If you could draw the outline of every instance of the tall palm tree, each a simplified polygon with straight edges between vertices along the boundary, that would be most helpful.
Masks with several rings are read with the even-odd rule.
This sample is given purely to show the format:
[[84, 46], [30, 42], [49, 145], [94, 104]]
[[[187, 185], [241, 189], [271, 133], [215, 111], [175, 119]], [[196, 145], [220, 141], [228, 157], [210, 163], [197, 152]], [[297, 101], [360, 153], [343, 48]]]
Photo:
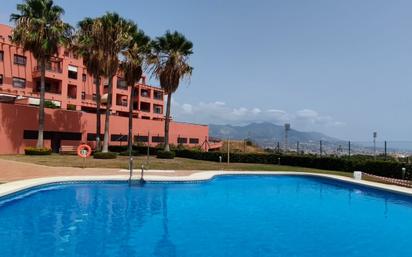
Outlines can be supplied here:
[[128, 47], [132, 39], [132, 34], [135, 29], [135, 24], [131, 21], [125, 19], [121, 17], [116, 13], [107, 12], [104, 16], [97, 18], [96, 23], [97, 28], [96, 31], [96, 36], [100, 45], [102, 53], [105, 58], [105, 62], [102, 63], [103, 76], [108, 79], [108, 95], [106, 107], [104, 137], [102, 152], [108, 152], [109, 140], [110, 112], [112, 101], [112, 93], [113, 77], [116, 75], [119, 68], [119, 54]]
[[160, 81], [160, 85], [167, 95], [167, 102], [165, 122], [165, 138], [164, 142], [165, 146], [164, 151], [170, 151], [169, 140], [169, 135], [170, 113], [172, 95], [177, 89], [182, 78], [189, 77], [191, 76], [193, 69], [188, 62], [189, 57], [193, 52], [193, 45], [191, 41], [187, 40], [185, 36], [177, 31], [173, 32], [167, 31], [162, 37], [157, 37], [153, 44], [154, 54], [151, 59], [151, 63], [153, 64], [153, 73]]
[[151, 52], [150, 38], [144, 34], [143, 30], [138, 30], [136, 25], [133, 32], [133, 29], [131, 29], [132, 39], [127, 49], [122, 52], [123, 57], [123, 61], [120, 65], [120, 70], [123, 72], [126, 83], [130, 87], [129, 108], [128, 140], [129, 164], [130, 171], [133, 166], [131, 155], [132, 155], [132, 141], [133, 136], [132, 132], [133, 128], [133, 102], [135, 94], [135, 86], [137, 82], [141, 79], [146, 63], [147, 58]]
[[44, 112], [45, 92], [45, 77], [46, 65], [50, 58], [58, 54], [59, 47], [66, 44], [71, 40], [72, 28], [69, 24], [63, 22], [62, 17], [64, 10], [59, 6], [55, 5], [52, 0], [25, 0], [24, 3], [16, 5], [18, 13], [12, 13], [9, 20], [15, 23], [15, 27], [12, 34], [12, 41], [22, 47], [26, 51], [30, 51], [33, 55], [40, 67], [41, 74], [40, 95], [38, 126], [38, 137], [36, 147], [41, 149], [44, 145], [44, 132], [45, 116]]
[[97, 37], [99, 26], [96, 26], [96, 19], [89, 18], [85, 18], [78, 23], [78, 30], [72, 47], [74, 51], [78, 53], [83, 58], [83, 62], [87, 69], [87, 71], [94, 79], [96, 95], [96, 150], [101, 152], [101, 113], [100, 109], [101, 105], [101, 90], [100, 86], [101, 82], [101, 77], [103, 74], [102, 66], [101, 65], [105, 60], [102, 49], [100, 49], [100, 45], [99, 40]]

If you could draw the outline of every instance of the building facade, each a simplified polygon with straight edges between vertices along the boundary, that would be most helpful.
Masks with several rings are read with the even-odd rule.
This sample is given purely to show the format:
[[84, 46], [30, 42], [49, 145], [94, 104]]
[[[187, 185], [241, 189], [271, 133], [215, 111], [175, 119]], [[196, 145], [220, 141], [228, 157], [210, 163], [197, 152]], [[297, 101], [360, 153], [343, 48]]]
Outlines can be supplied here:
[[[51, 147], [56, 152], [61, 145], [75, 145], [81, 142], [87, 142], [93, 145], [96, 136], [95, 132], [96, 120], [96, 90], [93, 77], [89, 75], [82, 59], [66, 49], [60, 49], [59, 54], [47, 63], [46, 72], [46, 89], [45, 98], [47, 102], [45, 136], [46, 146]], [[22, 153], [25, 146], [34, 146], [38, 123], [37, 119], [39, 102], [40, 70], [36, 61], [31, 53], [23, 51], [21, 47], [14, 45], [10, 42], [11, 27], [0, 24], [0, 140], [7, 143], [0, 146], [0, 154], [15, 153]], [[164, 135], [164, 91], [160, 88], [151, 86], [146, 84], [145, 76], [135, 85], [136, 91], [135, 98], [130, 101], [130, 90], [120, 74], [113, 79], [113, 89], [110, 128], [110, 144], [118, 144], [127, 143], [127, 120], [130, 104], [133, 104], [134, 130], [134, 141], [154, 145], [163, 143]], [[208, 150], [208, 126], [183, 123], [171, 121], [170, 143], [201, 147]], [[108, 87], [107, 79], [102, 78], [101, 91], [102, 134], [104, 127], [104, 114], [106, 110]]]

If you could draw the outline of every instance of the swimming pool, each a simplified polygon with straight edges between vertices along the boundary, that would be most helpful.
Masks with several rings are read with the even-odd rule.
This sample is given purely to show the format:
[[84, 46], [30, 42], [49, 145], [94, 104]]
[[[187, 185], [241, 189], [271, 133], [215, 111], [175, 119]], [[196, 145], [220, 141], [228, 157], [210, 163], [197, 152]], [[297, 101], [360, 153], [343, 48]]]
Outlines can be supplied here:
[[147, 183], [141, 186], [128, 187], [126, 183], [112, 182], [63, 184], [38, 187], [0, 200], [0, 252], [2, 257], [21, 256], [87, 256], [91, 257], [100, 256], [110, 257], [125, 256], [209, 256], [272, 256], [361, 257], [370, 256], [401, 257], [412, 256], [412, 198], [410, 197], [330, 179], [305, 176], [221, 176], [209, 181], [200, 183]]

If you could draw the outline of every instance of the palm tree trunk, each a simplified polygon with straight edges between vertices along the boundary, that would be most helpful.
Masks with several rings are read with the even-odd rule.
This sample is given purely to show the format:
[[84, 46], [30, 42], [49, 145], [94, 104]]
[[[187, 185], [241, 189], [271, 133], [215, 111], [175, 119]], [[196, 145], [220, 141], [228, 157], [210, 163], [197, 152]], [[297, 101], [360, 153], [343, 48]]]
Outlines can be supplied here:
[[132, 129], [133, 131], [133, 103], [135, 88], [134, 90], [134, 85], [132, 85], [131, 90], [129, 104], [129, 118], [128, 123], [128, 144], [129, 162], [130, 178], [132, 177], [133, 161], [132, 156], [133, 136]]
[[100, 85], [100, 76], [96, 75], [93, 77], [95, 78], [96, 96], [96, 149], [97, 151], [101, 151], [101, 137], [100, 139], [101, 131], [101, 117], [100, 106], [101, 102]]
[[170, 118], [171, 100], [172, 93], [170, 92], [168, 95], [167, 101], [166, 116], [165, 123], [165, 127], [164, 144], [164, 151], [170, 151], [169, 140], [169, 130]]
[[113, 76], [111, 76], [109, 77], [108, 88], [108, 95], [106, 107], [105, 124], [104, 136], [103, 147], [102, 152], [108, 152], [109, 140], [109, 132], [110, 120], [109, 122], [110, 117], [110, 113], [112, 101], [112, 90]]
[[44, 137], [45, 117], [44, 103], [45, 101], [45, 78], [46, 60], [44, 59], [40, 61], [41, 76], [40, 87], [40, 98], [39, 107], [38, 128], [38, 137], [36, 147], [39, 148], [43, 148], [44, 146]]

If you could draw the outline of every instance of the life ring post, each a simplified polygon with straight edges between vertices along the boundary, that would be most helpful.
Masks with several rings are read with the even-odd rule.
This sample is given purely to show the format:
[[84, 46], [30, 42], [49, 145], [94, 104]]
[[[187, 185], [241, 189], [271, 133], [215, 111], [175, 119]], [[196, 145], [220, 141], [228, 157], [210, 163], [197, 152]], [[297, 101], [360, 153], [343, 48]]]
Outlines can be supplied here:
[[92, 151], [91, 147], [89, 145], [85, 144], [80, 144], [77, 148], [77, 155], [81, 158], [83, 159], [83, 168], [85, 168], [86, 160], [91, 155]]

